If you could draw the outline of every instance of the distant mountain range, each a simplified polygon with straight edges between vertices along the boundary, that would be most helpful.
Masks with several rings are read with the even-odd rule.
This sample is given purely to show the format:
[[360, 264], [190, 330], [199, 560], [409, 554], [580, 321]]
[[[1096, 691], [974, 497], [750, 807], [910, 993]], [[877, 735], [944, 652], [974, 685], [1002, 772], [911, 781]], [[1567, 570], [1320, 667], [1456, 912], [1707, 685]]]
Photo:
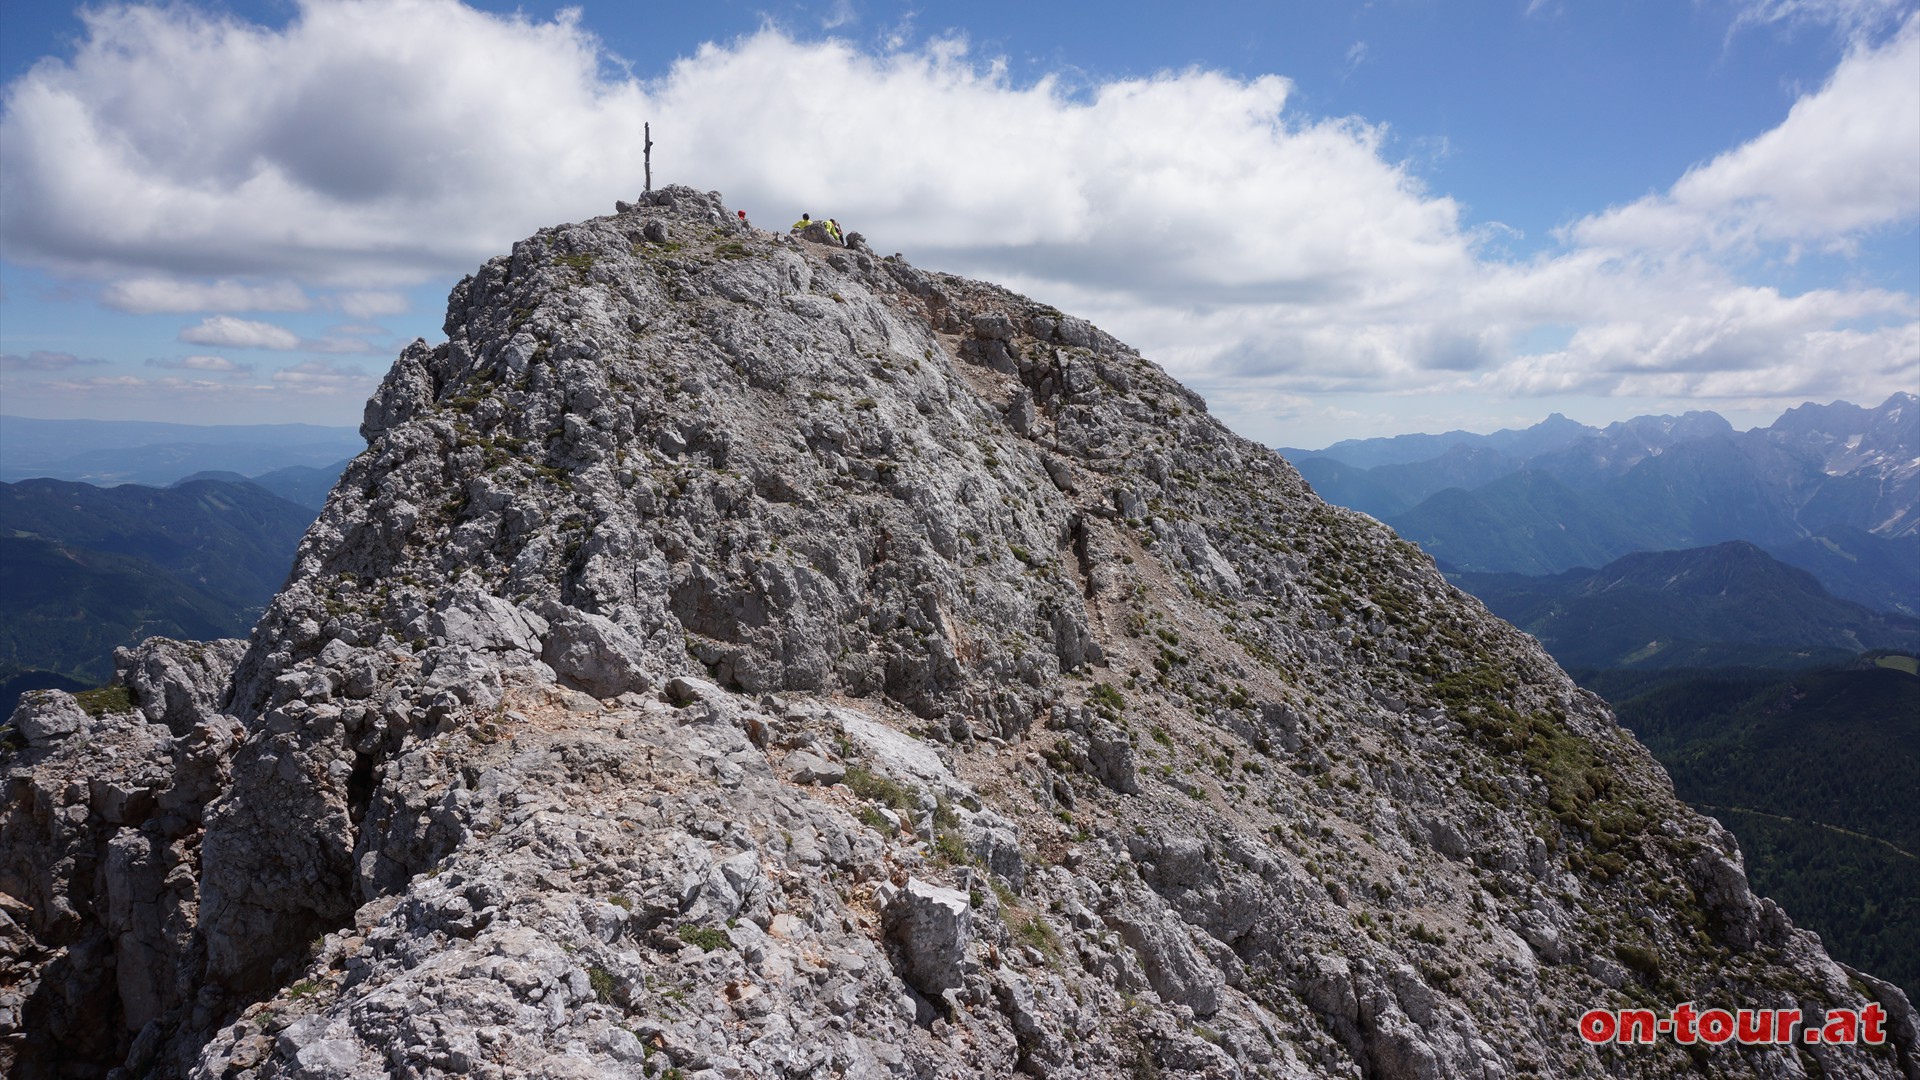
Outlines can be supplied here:
[[1556, 414], [1532, 428], [1479, 435], [1464, 432], [1349, 441], [1318, 451], [1282, 449], [1325, 499], [1379, 516], [1455, 572], [1546, 574], [1602, 565], [1634, 552], [1694, 548], [1742, 539], [1816, 575], [1832, 592], [1880, 610], [1920, 613], [1920, 397], [1900, 392], [1872, 410], [1842, 402], [1793, 408], [1768, 427], [1739, 432], [1713, 412], [1641, 417], [1594, 429]]
[[1789, 668], [1837, 662], [1871, 649], [1920, 650], [1920, 618], [1883, 612], [1829, 594], [1811, 573], [1778, 561], [1750, 543], [1735, 541], [1704, 548], [1632, 554], [1596, 570], [1579, 569], [1545, 577], [1514, 574], [1455, 574], [1450, 578], [1503, 618], [1534, 635], [1564, 668], [1664, 668], [1739, 665]]
[[1347, 441], [1319, 451], [1284, 450], [1323, 497], [1379, 516], [1435, 556], [1453, 581], [1502, 617], [1531, 633], [1585, 686], [1601, 694], [1670, 771], [1678, 794], [1736, 831], [1755, 888], [1776, 898], [1847, 960], [1911, 985], [1920, 975], [1920, 952], [1910, 928], [1920, 911], [1920, 659], [1920, 399], [1898, 393], [1873, 410], [1844, 403], [1800, 406], [1767, 427], [1739, 433], [1713, 412], [1640, 418], [1593, 429], [1557, 415], [1529, 429]]
[[1829, 526], [1797, 542], [1777, 549], [1772, 553], [1783, 562], [1810, 571], [1832, 594], [1876, 609], [1920, 616], [1920, 534], [1884, 538], [1847, 526]]
[[97, 684], [111, 674], [111, 649], [155, 635], [192, 639], [243, 635], [288, 574], [297, 545], [315, 512], [246, 481], [195, 480], [167, 489], [130, 485], [103, 488], [81, 483], [41, 479], [0, 485], [0, 684], [10, 684], [12, 692], [58, 679]]
[[197, 472], [167, 485], [173, 487], [204, 480], [251, 484], [264, 489], [286, 500], [316, 511], [323, 509], [327, 498], [350, 460], [345, 459], [324, 467], [290, 466], [249, 477], [237, 472], [218, 470]]
[[274, 479], [276, 473], [298, 468], [330, 473], [328, 489], [347, 461], [366, 446], [355, 428], [291, 424], [253, 425], [194, 425], [135, 421], [55, 420], [0, 416], [0, 481], [11, 482], [34, 478], [62, 479], [98, 485], [134, 484], [165, 486], [203, 472], [232, 472], [262, 483], [273, 491], [280, 482], [307, 490], [312, 484], [297, 477]]
[[1522, 459], [1558, 450], [1602, 431], [1555, 413], [1542, 422], [1525, 429], [1505, 429], [1486, 435], [1457, 430], [1439, 434], [1406, 434], [1383, 438], [1344, 440], [1319, 451], [1282, 447], [1276, 450], [1297, 465], [1302, 460], [1326, 458], [1363, 470], [1388, 465], [1420, 463], [1439, 457], [1458, 446], [1492, 451]]

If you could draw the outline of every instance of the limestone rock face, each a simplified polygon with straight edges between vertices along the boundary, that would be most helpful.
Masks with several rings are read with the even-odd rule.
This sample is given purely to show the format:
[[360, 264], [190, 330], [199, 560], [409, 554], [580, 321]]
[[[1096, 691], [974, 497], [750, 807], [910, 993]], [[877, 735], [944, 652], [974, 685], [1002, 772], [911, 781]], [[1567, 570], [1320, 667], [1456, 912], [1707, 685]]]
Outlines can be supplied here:
[[93, 725], [86, 712], [70, 695], [36, 692], [23, 697], [11, 724], [31, 748], [46, 748], [87, 732]]
[[[1199, 398], [1090, 323], [997, 288], [846, 248], [745, 229], [715, 194], [667, 187], [609, 217], [540, 231], [453, 288], [442, 343], [408, 345], [365, 409], [366, 451], [349, 466], [237, 663], [231, 647], [149, 643], [120, 665], [133, 710], [94, 717], [64, 695], [30, 695], [14, 719], [0, 832], [0, 1014], [8, 1075], [401, 1076], [1173, 1077], [1896, 1076], [1913, 1069], [1914, 1012], [1897, 987], [1851, 975], [1747, 884], [1731, 836], [1678, 803], [1655, 762], [1529, 640], [1447, 585], [1427, 558], [1373, 520], [1322, 504], [1284, 461], [1213, 422]], [[1888, 1010], [1896, 1047], [1588, 1047], [1576, 1026], [1585, 1010], [1655, 1002], [1858, 1009], [1872, 996]]]
[[151, 637], [138, 648], [115, 650], [116, 682], [126, 687], [140, 704], [140, 710], [150, 723], [163, 724], [178, 737], [188, 734], [196, 722], [219, 711], [232, 670], [244, 652], [245, 642], [233, 639], [204, 642], [180, 642]]
[[923, 994], [936, 997], [946, 991], [963, 987], [972, 939], [970, 899], [967, 893], [910, 877], [903, 888], [885, 887], [878, 900], [887, 934], [898, 946], [904, 958], [903, 975], [908, 983]]
[[557, 674], [599, 697], [614, 697], [623, 692], [645, 690], [649, 684], [644, 646], [618, 624], [605, 617], [572, 609], [562, 609], [550, 625], [543, 656]]
[[196, 937], [198, 847], [205, 807], [228, 784], [228, 762], [244, 731], [237, 722], [212, 710], [220, 680], [211, 666], [237, 658], [239, 642], [181, 643], [158, 638], [116, 655], [119, 685], [140, 687], [129, 710], [89, 712], [64, 692], [28, 693], [11, 720], [28, 745], [6, 752], [6, 800], [0, 808], [0, 1034], [0, 1073], [8, 1076], [101, 1075], [121, 1064], [141, 1065], [176, 1031], [210, 1026], [219, 1014], [199, 1011], [196, 991], [203, 949]]

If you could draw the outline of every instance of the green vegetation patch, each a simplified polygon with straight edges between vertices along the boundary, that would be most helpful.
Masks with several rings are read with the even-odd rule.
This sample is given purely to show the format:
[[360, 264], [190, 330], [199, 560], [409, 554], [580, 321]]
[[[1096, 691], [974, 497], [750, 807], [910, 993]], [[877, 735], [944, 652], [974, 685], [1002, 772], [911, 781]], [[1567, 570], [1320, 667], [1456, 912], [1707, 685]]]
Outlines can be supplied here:
[[81, 708], [91, 715], [97, 717], [112, 713], [129, 711], [136, 707], [130, 692], [125, 686], [113, 685], [94, 690], [86, 691], [74, 695]]
[[603, 1004], [612, 1004], [616, 985], [615, 977], [605, 968], [595, 965], [588, 969], [589, 983], [598, 1001]]
[[1648, 980], [1655, 980], [1659, 977], [1661, 969], [1660, 957], [1656, 950], [1644, 944], [1633, 942], [1624, 942], [1616, 945], [1614, 951], [1617, 958], [1626, 966]]
[[678, 939], [686, 944], [699, 947], [705, 952], [711, 952], [726, 948], [731, 948], [732, 944], [725, 931], [715, 927], [707, 927], [689, 923], [681, 925], [676, 932]]
[[844, 783], [855, 793], [862, 798], [881, 803], [897, 810], [909, 811], [918, 809], [920, 802], [917, 793], [907, 786], [877, 774], [862, 765], [848, 765]]
[[1894, 654], [1875, 657], [1873, 662], [1877, 666], [1902, 671], [1910, 675], [1920, 675], [1920, 658], [1907, 655]]
[[1035, 949], [1050, 958], [1058, 958], [1062, 952], [1062, 946], [1058, 935], [1041, 915], [1025, 912], [1020, 912], [1012, 919], [1010, 928], [1014, 938], [1017, 942]]
[[963, 842], [955, 832], [943, 831], [938, 834], [933, 845], [936, 855], [947, 863], [957, 865], [966, 865], [972, 861], [971, 855], [965, 847]]
[[[1562, 825], [1587, 832], [1600, 855], [1607, 855], [1628, 838], [1643, 833], [1651, 823], [1651, 812], [1636, 801], [1612, 796], [1615, 778], [1612, 769], [1599, 759], [1591, 742], [1565, 728], [1565, 717], [1555, 712], [1522, 713], [1498, 698], [1509, 688], [1505, 675], [1485, 666], [1447, 675], [1435, 684], [1435, 693], [1476, 741], [1498, 755], [1519, 758], [1528, 770], [1545, 782], [1548, 809]], [[1583, 854], [1578, 865], [1605, 880], [1625, 869], [1624, 860], [1588, 860]], [[1468, 787], [1491, 802], [1501, 801], [1489, 783], [1469, 781]]]

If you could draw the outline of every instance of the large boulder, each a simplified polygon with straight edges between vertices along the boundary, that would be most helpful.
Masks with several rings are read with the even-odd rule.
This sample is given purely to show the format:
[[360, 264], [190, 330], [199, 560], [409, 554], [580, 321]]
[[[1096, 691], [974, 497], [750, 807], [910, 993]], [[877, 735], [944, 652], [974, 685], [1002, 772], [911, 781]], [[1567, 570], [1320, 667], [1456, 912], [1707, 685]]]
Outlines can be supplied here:
[[234, 667], [245, 653], [246, 641], [237, 638], [201, 642], [185, 642], [155, 636], [134, 647], [114, 650], [115, 681], [127, 688], [148, 721], [166, 725], [176, 736], [185, 735], [197, 724], [219, 712]]
[[646, 652], [640, 641], [618, 624], [603, 616], [568, 608], [559, 611], [550, 619], [543, 657], [559, 676], [575, 683], [588, 692], [605, 699], [630, 691], [645, 691], [653, 682], [644, 669]]
[[46, 746], [85, 731], [91, 724], [91, 718], [71, 694], [61, 691], [50, 690], [29, 692], [23, 696], [10, 722], [31, 747]]
[[431, 633], [448, 644], [489, 651], [541, 653], [543, 636], [548, 632], [548, 622], [539, 616], [497, 596], [475, 590], [462, 590], [446, 595], [437, 606], [429, 621]]
[[906, 982], [931, 998], [963, 985], [967, 964], [967, 951], [973, 935], [969, 896], [961, 891], [936, 885], [911, 877], [904, 887], [885, 886], [879, 898], [888, 938], [899, 948]]
[[1122, 911], [1109, 919], [1124, 941], [1137, 955], [1153, 989], [1167, 1003], [1188, 1006], [1196, 1016], [1210, 1016], [1218, 1010], [1225, 990], [1223, 975], [1195, 948], [1187, 927], [1164, 908], [1144, 904], [1140, 909]]

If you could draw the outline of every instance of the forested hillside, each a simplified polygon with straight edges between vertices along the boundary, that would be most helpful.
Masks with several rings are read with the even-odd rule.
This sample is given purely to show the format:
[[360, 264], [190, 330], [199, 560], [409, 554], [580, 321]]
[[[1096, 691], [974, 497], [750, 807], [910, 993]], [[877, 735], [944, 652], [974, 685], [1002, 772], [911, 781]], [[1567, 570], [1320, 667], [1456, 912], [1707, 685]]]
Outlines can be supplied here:
[[1611, 700], [1619, 717], [1666, 765], [1680, 797], [1725, 822], [1740, 837], [1755, 890], [1780, 902], [1797, 922], [1819, 931], [1838, 957], [1910, 988], [1920, 982], [1920, 801], [1920, 681], [1913, 656], [1879, 654], [1838, 667], [1788, 675], [1759, 669], [1583, 673], [1582, 683]]
[[294, 549], [315, 513], [250, 483], [200, 479], [165, 489], [131, 485], [103, 488], [81, 483], [40, 479], [0, 485], [0, 685], [7, 686], [0, 707], [9, 710], [20, 691], [36, 685], [65, 685], [60, 679], [96, 685], [112, 674], [112, 650], [157, 635], [190, 640], [243, 636], [290, 571]]

